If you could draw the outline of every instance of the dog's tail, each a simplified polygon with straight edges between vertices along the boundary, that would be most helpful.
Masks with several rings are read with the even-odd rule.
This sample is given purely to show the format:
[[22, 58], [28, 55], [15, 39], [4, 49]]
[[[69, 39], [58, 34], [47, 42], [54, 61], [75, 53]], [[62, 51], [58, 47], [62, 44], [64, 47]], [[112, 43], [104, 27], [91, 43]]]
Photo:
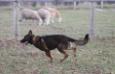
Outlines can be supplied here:
[[67, 39], [71, 42], [75, 42], [76, 45], [80, 45], [81, 46], [87, 44], [89, 40], [89, 34], [86, 34], [83, 40], [77, 40], [70, 38]]
[[75, 41], [76, 45], [80, 45], [81, 46], [87, 44], [89, 40], [89, 34], [86, 34], [83, 40], [77, 40]]

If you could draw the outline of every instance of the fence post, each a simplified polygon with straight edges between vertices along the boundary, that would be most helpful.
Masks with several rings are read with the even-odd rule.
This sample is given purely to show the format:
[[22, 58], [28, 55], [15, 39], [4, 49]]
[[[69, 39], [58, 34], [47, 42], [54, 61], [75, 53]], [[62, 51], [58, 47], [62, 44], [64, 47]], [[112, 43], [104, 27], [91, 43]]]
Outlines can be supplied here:
[[18, 39], [19, 33], [19, 28], [18, 15], [19, 10], [18, 9], [18, 1], [16, 0], [14, 1], [13, 2], [13, 24], [14, 34], [14, 38]]
[[105, 1], [101, 0], [101, 8], [103, 9], [104, 2]]
[[91, 2], [90, 9], [91, 10], [90, 13], [89, 26], [89, 33], [92, 40], [95, 36], [95, 26], [94, 28], [95, 22], [95, 3], [93, 2]]
[[76, 6], [76, 1], [74, 1], [73, 4], [73, 9], [77, 9], [76, 8], [77, 4]]

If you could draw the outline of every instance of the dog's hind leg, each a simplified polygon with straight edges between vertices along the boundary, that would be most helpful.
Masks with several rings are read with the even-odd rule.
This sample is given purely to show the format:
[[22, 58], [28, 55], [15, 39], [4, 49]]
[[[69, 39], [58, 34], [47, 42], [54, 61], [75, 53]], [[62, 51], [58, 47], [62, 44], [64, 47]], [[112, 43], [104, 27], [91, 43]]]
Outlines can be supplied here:
[[68, 54], [62, 49], [58, 49], [60, 53], [64, 54], [64, 58], [59, 61], [62, 62], [63, 62], [66, 58], [67, 60]]
[[76, 48], [72, 48], [73, 50], [74, 57], [76, 57]]
[[74, 57], [73, 60], [74, 65], [78, 65], [77, 64], [76, 52], [77, 48], [72, 48]]
[[53, 61], [53, 59], [50, 52], [51, 51], [47, 51], [45, 52], [46, 56], [48, 56], [50, 59], [50, 63], [54, 62]]
[[63, 43], [59, 44], [57, 49], [58, 49], [60, 53], [64, 54], [64, 58], [59, 61], [62, 62], [66, 59], [67, 59], [68, 55], [64, 50], [66, 50], [68, 46], [68, 44], [64, 43], [66, 44]]

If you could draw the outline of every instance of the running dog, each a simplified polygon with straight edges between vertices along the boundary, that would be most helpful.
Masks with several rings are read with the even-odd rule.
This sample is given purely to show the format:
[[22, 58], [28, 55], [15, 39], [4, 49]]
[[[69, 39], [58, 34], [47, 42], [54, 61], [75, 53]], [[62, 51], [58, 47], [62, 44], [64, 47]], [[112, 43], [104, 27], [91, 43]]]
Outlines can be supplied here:
[[50, 62], [54, 61], [53, 60], [52, 55], [51, 57], [50, 51], [56, 49], [57, 48], [60, 53], [64, 54], [64, 58], [61, 60], [59, 61], [62, 62], [68, 57], [68, 55], [65, 51], [65, 50], [69, 50], [69, 49], [73, 50], [74, 54], [75, 57], [76, 55], [76, 46], [81, 46], [87, 44], [89, 40], [89, 34], [86, 34], [83, 40], [78, 40], [68, 37], [64, 35], [58, 35], [60, 34], [56, 35], [52, 35], [40, 36], [35, 36], [32, 32], [31, 30], [30, 30], [27, 35], [25, 35], [23, 39], [22, 38], [21, 43], [27, 43], [25, 44], [29, 43], [33, 45], [39, 49], [45, 52], [46, 56], [48, 56], [50, 58]]

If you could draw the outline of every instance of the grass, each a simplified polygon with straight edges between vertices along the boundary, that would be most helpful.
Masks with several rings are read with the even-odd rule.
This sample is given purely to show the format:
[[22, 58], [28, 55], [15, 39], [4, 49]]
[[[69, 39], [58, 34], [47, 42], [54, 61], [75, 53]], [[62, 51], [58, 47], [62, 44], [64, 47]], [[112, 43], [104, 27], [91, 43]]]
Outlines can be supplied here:
[[[11, 7], [0, 7], [1, 12], [0, 17], [0, 74], [110, 74], [108, 73], [114, 74], [115, 72], [115, 46], [115, 31], [114, 27], [115, 27], [114, 23], [115, 15], [113, 10], [111, 9], [105, 9], [102, 11], [96, 11], [95, 20], [95, 32], [96, 38], [88, 43], [86, 46], [78, 47], [77, 56], [76, 58], [73, 58], [72, 51], [68, 51], [66, 52], [70, 55], [67, 60], [66, 59], [63, 63], [59, 63], [59, 60], [64, 57], [63, 56], [62, 54], [58, 53], [58, 51], [53, 49], [52, 53], [54, 60], [53, 64], [51, 64], [47, 61], [49, 60], [42, 51], [38, 50], [38, 49], [31, 45], [26, 46], [22, 46], [19, 42], [20, 41], [13, 40], [14, 34], [12, 22], [12, 12]], [[35, 34], [38, 35], [57, 34], [62, 34], [78, 39], [83, 37], [89, 30], [89, 20], [90, 10], [86, 9], [79, 9], [77, 10], [60, 10], [62, 14], [63, 18], [63, 22], [61, 23], [57, 23], [46, 26], [47, 25], [39, 26], [38, 26], [34, 24], [30, 21], [26, 21], [20, 24], [20, 34], [19, 39], [20, 39], [27, 33], [29, 29], [32, 29]]]

